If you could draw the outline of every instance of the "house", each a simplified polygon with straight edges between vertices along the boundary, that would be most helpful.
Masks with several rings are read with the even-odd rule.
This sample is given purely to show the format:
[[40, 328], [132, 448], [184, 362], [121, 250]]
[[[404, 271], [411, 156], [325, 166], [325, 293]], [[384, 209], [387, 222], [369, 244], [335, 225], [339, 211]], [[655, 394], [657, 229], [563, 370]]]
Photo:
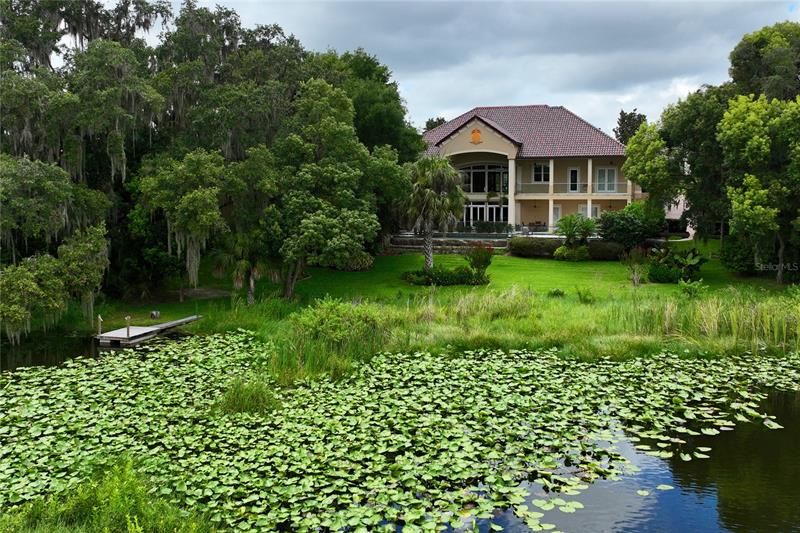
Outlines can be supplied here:
[[622, 171], [626, 147], [615, 139], [563, 107], [543, 105], [477, 107], [425, 133], [427, 153], [447, 156], [462, 175], [462, 187], [468, 198], [462, 219], [466, 226], [479, 221], [503, 222], [540, 231], [552, 230], [560, 217], [578, 212], [596, 219], [603, 211], [620, 209], [643, 194], [641, 189], [627, 180]]

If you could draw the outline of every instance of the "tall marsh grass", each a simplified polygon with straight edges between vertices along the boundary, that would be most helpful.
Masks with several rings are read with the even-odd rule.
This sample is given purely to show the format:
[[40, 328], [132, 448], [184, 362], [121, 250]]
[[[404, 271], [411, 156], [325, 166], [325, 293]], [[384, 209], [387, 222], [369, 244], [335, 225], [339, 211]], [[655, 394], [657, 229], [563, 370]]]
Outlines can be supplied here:
[[374, 354], [385, 351], [428, 351], [439, 353], [486, 348], [513, 349], [559, 348], [564, 356], [588, 359], [599, 357], [623, 358], [652, 355], [665, 350], [722, 355], [747, 351], [779, 353], [800, 349], [800, 294], [773, 295], [754, 291], [724, 290], [691, 298], [677, 294], [670, 296], [643, 296], [639, 293], [599, 297], [578, 289], [564, 291], [563, 297], [553, 298], [548, 293], [517, 287], [501, 290], [479, 287], [463, 291], [444, 291], [434, 288], [419, 294], [380, 301], [320, 299], [305, 306], [276, 299], [265, 299], [250, 307], [234, 302], [229, 310], [222, 308], [202, 322], [217, 331], [239, 328], [251, 329], [270, 343], [270, 353], [266, 365], [271, 380], [281, 386], [323, 375], [336, 379], [347, 376], [357, 364], [367, 362]]
[[95, 479], [89, 480], [62, 494], [34, 502], [0, 516], [0, 531], [22, 533], [198, 533], [213, 531], [206, 520], [182, 511], [151, 494], [149, 488], [135, 470], [130, 459], [123, 459]]
[[687, 339], [695, 342], [727, 340], [732, 347], [753, 351], [794, 351], [800, 349], [800, 298], [788, 296], [763, 296], [753, 293], [730, 290], [698, 299], [662, 298], [664, 299], [618, 301], [609, 306], [608, 313], [612, 329], [627, 328], [630, 332], [641, 335], [672, 336]]

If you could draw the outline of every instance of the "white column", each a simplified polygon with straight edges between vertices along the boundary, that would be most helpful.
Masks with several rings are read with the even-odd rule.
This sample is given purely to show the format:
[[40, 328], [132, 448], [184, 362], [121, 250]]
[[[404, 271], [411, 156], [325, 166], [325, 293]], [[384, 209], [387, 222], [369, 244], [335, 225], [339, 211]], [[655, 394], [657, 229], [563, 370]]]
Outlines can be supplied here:
[[635, 197], [634, 185], [632, 181], [631, 180], [627, 180], [628, 194], [628, 203], [632, 203], [631, 202]]
[[514, 226], [517, 222], [517, 213], [515, 196], [516, 190], [516, 160], [509, 157], [508, 162], [508, 223]]
[[549, 188], [548, 192], [551, 196], [554, 191], [555, 171], [554, 164], [554, 160], [550, 158], [549, 163]]
[[[593, 189], [593, 162], [592, 158], [588, 158], [588, 165], [587, 188], [587, 193], [592, 195]], [[589, 207], [591, 204], [591, 200], [589, 200]], [[588, 215], [590, 218], [591, 214], [589, 211]]]
[[590, 196], [587, 200], [587, 218], [592, 218], [592, 200]]
[[554, 222], [553, 219], [553, 206], [554, 202], [552, 197], [548, 199], [548, 231], [551, 232], [553, 231]]

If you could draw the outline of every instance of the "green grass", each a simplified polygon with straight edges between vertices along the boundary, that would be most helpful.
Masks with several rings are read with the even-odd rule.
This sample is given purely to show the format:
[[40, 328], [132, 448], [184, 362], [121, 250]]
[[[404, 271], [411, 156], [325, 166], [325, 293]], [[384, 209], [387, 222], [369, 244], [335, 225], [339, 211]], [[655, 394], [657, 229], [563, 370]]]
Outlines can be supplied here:
[[[143, 325], [170, 320], [194, 314], [204, 315], [206, 319], [186, 329], [191, 332], [210, 332], [225, 331], [241, 327], [258, 329], [269, 335], [269, 324], [278, 321], [313, 301], [326, 295], [347, 300], [366, 300], [396, 303], [427, 294], [430, 288], [411, 286], [400, 279], [402, 272], [423, 268], [423, 257], [419, 254], [376, 257], [372, 270], [364, 272], [345, 272], [319, 268], [308, 268], [307, 277], [298, 282], [296, 302], [283, 302], [278, 296], [281, 289], [264, 278], [257, 283], [257, 295], [261, 301], [256, 310], [241, 304], [242, 291], [231, 291], [234, 297], [178, 302], [173, 295], [150, 303], [99, 301], [96, 311], [104, 317], [104, 331], [125, 326], [124, 316], [131, 316], [134, 324]], [[631, 285], [624, 265], [614, 261], [561, 262], [550, 259], [532, 259], [497, 255], [488, 271], [491, 281], [486, 287], [445, 287], [435, 289], [438, 295], [462, 294], [475, 291], [496, 292], [515, 287], [540, 293], [555, 289], [573, 292], [577, 289], [589, 289], [599, 298], [628, 295], [655, 296], [669, 296], [679, 294], [676, 285], [646, 284], [635, 290]], [[703, 283], [715, 291], [731, 286], [756, 288], [771, 292], [781, 291], [771, 278], [742, 278], [726, 270], [718, 260], [719, 241], [712, 240], [705, 243], [699, 241], [675, 243], [676, 247], [696, 246], [711, 260], [702, 267]], [[91, 329], [74, 309], [61, 324], [67, 334], [86, 334]], [[209, 265], [204, 263], [201, 269], [201, 283], [203, 287], [228, 290], [232, 288], [229, 280], [212, 277]], [[436, 255], [436, 264], [447, 266], [464, 265], [464, 258], [456, 255]], [[161, 311], [161, 319], [149, 319], [150, 310]]]
[[[382, 350], [426, 350], [444, 352], [459, 349], [500, 348], [560, 348], [564, 354], [582, 358], [605, 356], [618, 358], [656, 353], [663, 349], [724, 354], [767, 349], [782, 352], [796, 346], [797, 326], [793, 307], [780, 298], [781, 289], [767, 278], [738, 278], [724, 269], [717, 258], [719, 243], [679, 243], [675, 246], [698, 246], [710, 259], [700, 272], [709, 290], [698, 302], [682, 297], [678, 286], [646, 283], [638, 288], [631, 286], [625, 266], [618, 262], [575, 262], [496, 256], [488, 272], [491, 284], [478, 287], [417, 287], [401, 281], [402, 272], [423, 267], [423, 257], [418, 254], [377, 257], [373, 268], [366, 272], [344, 272], [312, 267], [297, 286], [297, 298], [290, 302], [279, 297], [279, 288], [265, 279], [258, 283], [256, 305], [246, 306], [241, 294], [216, 299], [145, 303], [103, 302], [97, 306], [106, 330], [124, 326], [124, 316], [131, 315], [133, 324], [141, 325], [198, 314], [204, 318], [184, 328], [189, 333], [208, 334], [247, 328], [275, 348], [270, 360], [272, 378], [281, 386], [324, 373], [336, 378], [349, 374], [355, 364]], [[329, 324], [328, 317], [354, 314], [344, 321], [344, 336], [308, 328], [314, 324]], [[88, 332], [88, 327], [74, 310], [65, 322], [75, 335]], [[463, 265], [464, 259], [456, 255], [436, 255], [436, 264], [447, 266]], [[210, 277], [210, 269], [203, 268], [202, 286], [221, 288], [228, 282]], [[347, 304], [333, 309], [315, 309], [315, 303], [328, 297]], [[148, 318], [152, 309], [162, 312], [159, 320]], [[564, 298], [549, 297], [552, 291], [564, 291]]]
[[149, 488], [134, 469], [131, 460], [123, 459], [95, 479], [87, 481], [61, 495], [42, 499], [0, 516], [0, 532], [7, 533], [198, 533], [212, 531], [206, 521], [179, 510], [149, 493]]
[[272, 384], [260, 376], [251, 376], [247, 378], [236, 378], [229, 385], [217, 404], [221, 411], [229, 414], [236, 413], [253, 413], [257, 414], [270, 412], [280, 408], [280, 401], [275, 395]]

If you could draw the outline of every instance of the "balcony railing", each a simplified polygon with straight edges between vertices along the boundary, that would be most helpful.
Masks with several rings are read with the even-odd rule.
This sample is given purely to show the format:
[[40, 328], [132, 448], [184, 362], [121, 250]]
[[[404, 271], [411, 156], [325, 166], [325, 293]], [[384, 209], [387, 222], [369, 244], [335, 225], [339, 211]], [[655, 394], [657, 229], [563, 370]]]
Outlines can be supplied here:
[[617, 182], [608, 184], [593, 182], [593, 193], [606, 194], [626, 194], [628, 191], [628, 186], [627, 181], [617, 181]]
[[517, 183], [516, 190], [517, 193], [540, 193], [547, 194], [549, 191], [549, 183], [543, 183]]
[[555, 181], [553, 185], [553, 192], [558, 194], [565, 193], [588, 193], [588, 183], [584, 182], [577, 182], [579, 183], [564, 181]]
[[[580, 194], [587, 194], [589, 185], [585, 182], [554, 181], [553, 186], [553, 193], [560, 194], [567, 194], [571, 193]], [[628, 194], [628, 185], [627, 181], [618, 181], [610, 184], [593, 182], [592, 189], [593, 194]], [[516, 185], [516, 193], [527, 193], [546, 194], [550, 192], [550, 183], [522, 183], [518, 182]]]

